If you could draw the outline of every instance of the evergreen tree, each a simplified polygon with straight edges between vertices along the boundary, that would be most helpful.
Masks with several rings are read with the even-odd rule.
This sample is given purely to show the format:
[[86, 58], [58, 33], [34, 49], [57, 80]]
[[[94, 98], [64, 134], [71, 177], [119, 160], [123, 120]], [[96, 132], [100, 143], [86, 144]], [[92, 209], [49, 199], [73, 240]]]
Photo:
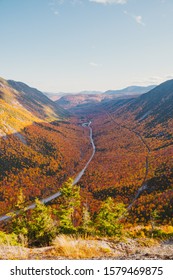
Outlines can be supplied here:
[[51, 216], [51, 209], [45, 205], [37, 199], [35, 200], [36, 206], [31, 212], [31, 214], [28, 223], [28, 239], [29, 245], [34, 246], [32, 245], [38, 246], [42, 246], [49, 245], [55, 237], [56, 233], [56, 228], [53, 220]]
[[76, 232], [76, 228], [75, 225], [76, 221], [75, 218], [75, 214], [77, 210], [80, 205], [80, 187], [73, 185], [73, 181], [74, 180], [70, 179], [68, 181], [63, 184], [60, 190], [61, 194], [60, 201], [61, 201], [59, 211], [56, 213], [58, 213], [59, 223], [59, 232], [62, 233], [72, 233]]
[[97, 216], [96, 217], [95, 226], [99, 235], [106, 236], [113, 236], [118, 235], [119, 237], [122, 233], [122, 225], [120, 222], [120, 218], [125, 215], [126, 211], [125, 207], [123, 203], [117, 203], [116, 205], [111, 197], [108, 197], [102, 204], [99, 212]]

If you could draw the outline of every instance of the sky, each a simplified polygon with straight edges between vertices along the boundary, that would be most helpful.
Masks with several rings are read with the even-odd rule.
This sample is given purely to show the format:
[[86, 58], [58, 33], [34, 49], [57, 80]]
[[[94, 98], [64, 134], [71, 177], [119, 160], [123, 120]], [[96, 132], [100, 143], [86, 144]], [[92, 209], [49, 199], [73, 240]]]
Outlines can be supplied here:
[[94, 90], [103, 91], [111, 89], [118, 89], [132, 85], [145, 85], [158, 84], [173, 77], [173, 38], [172, 34], [173, 22], [173, 0], [0, 0], [0, 76], [4, 78], [23, 82], [42, 91], [53, 92], [78, 92], [84, 90]]

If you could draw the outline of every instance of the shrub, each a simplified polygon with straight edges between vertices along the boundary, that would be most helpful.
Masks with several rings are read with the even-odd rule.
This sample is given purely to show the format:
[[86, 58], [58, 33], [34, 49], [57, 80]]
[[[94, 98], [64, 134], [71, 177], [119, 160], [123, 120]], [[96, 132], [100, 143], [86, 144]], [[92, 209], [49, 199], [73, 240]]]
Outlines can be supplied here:
[[19, 245], [18, 240], [18, 236], [14, 233], [8, 234], [4, 232], [0, 231], [0, 245], [4, 245], [15, 246]]

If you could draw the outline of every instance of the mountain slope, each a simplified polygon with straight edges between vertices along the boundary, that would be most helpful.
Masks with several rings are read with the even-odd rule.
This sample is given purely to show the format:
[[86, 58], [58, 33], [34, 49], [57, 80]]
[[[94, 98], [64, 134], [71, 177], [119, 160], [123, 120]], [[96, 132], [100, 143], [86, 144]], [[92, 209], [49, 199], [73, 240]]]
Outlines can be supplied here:
[[127, 118], [128, 115], [133, 116], [135, 120], [141, 122], [145, 120], [145, 122], [156, 124], [166, 122], [173, 117], [173, 80], [169, 80], [164, 82], [148, 92], [134, 98], [126, 100], [122, 98], [108, 101], [104, 104], [105, 108], [115, 113], [117, 116]]
[[129, 105], [128, 109], [134, 111], [136, 111], [136, 120], [144, 120], [142, 119], [148, 118], [152, 116], [154, 123], [161, 123], [165, 121], [168, 121], [173, 115], [173, 80], [169, 80], [161, 84], [153, 89], [147, 93], [144, 94], [135, 100]]
[[7, 81], [1, 78], [0, 81], [0, 117], [1, 115], [0, 122], [0, 136], [6, 136], [4, 135], [18, 132], [26, 126], [30, 125], [34, 122], [48, 121], [52, 121], [56, 119], [62, 119], [68, 116], [68, 114], [65, 110], [61, 108], [48, 98], [41, 92], [26, 85], [20, 82], [11, 81]]
[[52, 117], [60, 117], [67, 116], [67, 112], [66, 112], [41, 92], [38, 90], [34, 88], [32, 88], [25, 84], [21, 82], [17, 82], [12, 80], [8, 80], [8, 84], [14, 89], [18, 91], [20, 93], [17, 97], [18, 101], [29, 111], [41, 118], [44, 119]]

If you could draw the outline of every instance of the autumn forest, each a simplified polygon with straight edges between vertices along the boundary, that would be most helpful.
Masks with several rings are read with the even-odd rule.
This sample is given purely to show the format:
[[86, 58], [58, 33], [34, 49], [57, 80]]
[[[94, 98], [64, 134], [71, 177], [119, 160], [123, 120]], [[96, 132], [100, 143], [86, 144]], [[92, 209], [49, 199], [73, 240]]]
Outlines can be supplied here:
[[[65, 109], [45, 96], [41, 92], [22, 83], [0, 79], [0, 217], [14, 210], [21, 190], [25, 199], [24, 203], [25, 207], [34, 202], [36, 198], [43, 199], [59, 191], [64, 183], [70, 178], [75, 179], [78, 174], [85, 166], [92, 154], [93, 150], [89, 133], [89, 127], [82, 124], [91, 122], [92, 136], [95, 147], [95, 154], [77, 185], [80, 189], [81, 202], [75, 213], [75, 225], [81, 226], [82, 220], [82, 212], [85, 205], [93, 218], [99, 212], [103, 202], [110, 198], [116, 203], [123, 203], [128, 215], [124, 218], [126, 223], [134, 225], [149, 223], [153, 212], [157, 210], [159, 224], [172, 224], [173, 208], [173, 80], [167, 81], [148, 92], [138, 96], [121, 98], [103, 99], [101, 101], [75, 105]], [[55, 212], [59, 210], [62, 198], [59, 197], [48, 203]], [[5, 225], [2, 220], [1, 227]]]

